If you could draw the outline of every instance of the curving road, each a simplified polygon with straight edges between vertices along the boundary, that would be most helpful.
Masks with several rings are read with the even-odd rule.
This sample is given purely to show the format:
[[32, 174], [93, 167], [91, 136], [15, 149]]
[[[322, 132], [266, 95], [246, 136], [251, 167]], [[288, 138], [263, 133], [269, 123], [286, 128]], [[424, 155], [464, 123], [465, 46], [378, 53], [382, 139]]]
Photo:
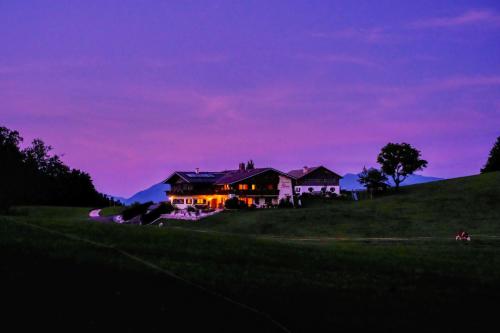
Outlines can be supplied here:
[[100, 215], [101, 209], [94, 209], [89, 212], [89, 216], [91, 220], [104, 223], [111, 223], [115, 222], [114, 220], [114, 216], [102, 216]]

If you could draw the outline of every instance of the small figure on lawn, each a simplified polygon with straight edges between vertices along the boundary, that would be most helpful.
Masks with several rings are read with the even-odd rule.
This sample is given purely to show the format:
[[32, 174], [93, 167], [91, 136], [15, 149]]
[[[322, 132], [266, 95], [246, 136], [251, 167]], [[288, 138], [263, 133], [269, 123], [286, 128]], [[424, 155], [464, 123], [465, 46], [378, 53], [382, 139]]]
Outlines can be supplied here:
[[456, 240], [466, 241], [470, 241], [471, 239], [470, 235], [465, 231], [461, 230], [456, 234]]

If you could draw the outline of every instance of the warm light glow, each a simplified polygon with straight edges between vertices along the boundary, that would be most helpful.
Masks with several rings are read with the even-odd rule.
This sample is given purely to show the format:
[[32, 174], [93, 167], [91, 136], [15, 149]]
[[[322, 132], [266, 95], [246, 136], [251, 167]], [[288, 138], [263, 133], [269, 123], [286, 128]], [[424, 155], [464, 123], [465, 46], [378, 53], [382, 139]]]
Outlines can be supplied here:
[[256, 190], [256, 185], [254, 184], [252, 184], [251, 187], [252, 190]]
[[248, 184], [239, 184], [238, 187], [239, 190], [248, 190]]
[[186, 205], [206, 205], [211, 208], [215, 209], [222, 208], [225, 202], [229, 197], [225, 195], [197, 195], [195, 196], [191, 195], [184, 197], [180, 196], [174, 197], [170, 197], [171, 203], [179, 205], [185, 204]]

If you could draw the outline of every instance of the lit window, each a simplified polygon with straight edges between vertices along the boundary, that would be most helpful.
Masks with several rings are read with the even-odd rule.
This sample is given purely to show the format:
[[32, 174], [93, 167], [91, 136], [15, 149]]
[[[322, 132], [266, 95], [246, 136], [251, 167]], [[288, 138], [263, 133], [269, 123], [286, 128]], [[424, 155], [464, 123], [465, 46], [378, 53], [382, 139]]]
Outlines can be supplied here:
[[256, 190], [256, 185], [254, 184], [252, 184], [251, 187], [252, 190]]
[[204, 199], [198, 198], [197, 200], [196, 198], [196, 203], [199, 204], [204, 204], [206, 203], [206, 199]]
[[186, 199], [186, 204], [193, 204], [193, 199], [189, 198], [190, 199]]
[[248, 190], [248, 184], [239, 184], [238, 187], [239, 190]]

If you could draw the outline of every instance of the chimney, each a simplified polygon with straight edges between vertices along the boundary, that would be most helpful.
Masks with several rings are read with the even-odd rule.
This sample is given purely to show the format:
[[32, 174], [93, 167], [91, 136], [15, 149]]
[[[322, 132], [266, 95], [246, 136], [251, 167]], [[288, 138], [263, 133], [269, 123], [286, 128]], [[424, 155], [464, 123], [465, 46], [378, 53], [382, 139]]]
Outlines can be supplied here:
[[245, 171], [245, 163], [239, 163], [239, 171]]
[[199, 170], [200, 170], [198, 167], [196, 168], [195, 169], [196, 174], [199, 174]]
[[306, 174], [309, 170], [310, 169], [306, 166], [304, 166], [303, 169], [303, 174]]

